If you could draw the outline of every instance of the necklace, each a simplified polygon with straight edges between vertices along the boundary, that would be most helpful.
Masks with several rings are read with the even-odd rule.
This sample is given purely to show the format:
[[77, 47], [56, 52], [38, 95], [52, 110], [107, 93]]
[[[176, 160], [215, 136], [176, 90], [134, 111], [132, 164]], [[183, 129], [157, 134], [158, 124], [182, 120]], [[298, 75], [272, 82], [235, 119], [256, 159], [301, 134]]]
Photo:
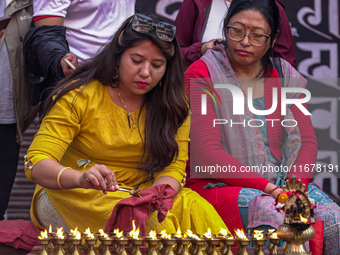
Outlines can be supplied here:
[[120, 99], [121, 103], [122, 103], [124, 108], [127, 112], [127, 117], [129, 128], [131, 128], [130, 122], [130, 118], [132, 121], [132, 126], [134, 129], [137, 128], [137, 118], [135, 119], [132, 118], [132, 114], [128, 111], [126, 106], [118, 90], [118, 87], [116, 87], [117, 93]]

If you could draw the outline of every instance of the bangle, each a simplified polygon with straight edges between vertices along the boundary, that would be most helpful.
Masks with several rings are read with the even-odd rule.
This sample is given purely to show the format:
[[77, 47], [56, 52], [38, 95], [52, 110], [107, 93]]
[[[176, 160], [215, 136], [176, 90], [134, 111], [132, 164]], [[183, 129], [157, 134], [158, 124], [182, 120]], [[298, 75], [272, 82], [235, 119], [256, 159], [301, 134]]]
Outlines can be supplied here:
[[270, 194], [276, 190], [277, 189], [282, 188], [282, 185], [278, 185], [280, 186], [277, 186], [274, 188], [269, 192], [267, 193]]
[[61, 169], [58, 174], [57, 177], [57, 184], [60, 189], [64, 189], [63, 188], [60, 181], [61, 177], [61, 173], [62, 174], [64, 170], [72, 168], [70, 167], [66, 167], [62, 169]]

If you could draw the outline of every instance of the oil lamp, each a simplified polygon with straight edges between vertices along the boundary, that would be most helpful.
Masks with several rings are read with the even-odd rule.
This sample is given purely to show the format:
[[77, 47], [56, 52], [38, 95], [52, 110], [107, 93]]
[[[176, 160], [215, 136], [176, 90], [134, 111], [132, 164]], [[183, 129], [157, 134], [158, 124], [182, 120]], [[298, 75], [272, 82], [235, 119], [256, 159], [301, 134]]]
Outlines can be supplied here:
[[250, 244], [251, 240], [246, 236], [243, 230], [237, 229], [235, 233], [237, 237], [237, 241], [239, 244], [239, 246], [237, 248], [237, 254], [242, 255], [249, 255], [249, 254], [246, 249], [246, 247]]
[[209, 228], [207, 233], [206, 233], [203, 235], [206, 240], [208, 244], [208, 246], [205, 252], [208, 255], [218, 255], [218, 253], [216, 249], [216, 246], [220, 243], [220, 239], [216, 238], [211, 232], [211, 229]]
[[70, 241], [72, 245], [72, 255], [80, 255], [78, 248], [81, 244], [81, 233], [76, 229], [78, 228], [77, 226], [75, 230], [70, 230], [71, 234], [69, 238]]
[[158, 240], [156, 231], [152, 230], [151, 230], [148, 237], [145, 238], [145, 240], [148, 245], [148, 247], [146, 251], [147, 255], [158, 255], [156, 248], [159, 242], [159, 238]]
[[97, 238], [95, 237], [93, 233], [92, 234], [89, 227], [87, 230], [86, 228], [85, 235], [85, 241], [87, 248], [87, 255], [96, 255], [94, 250], [94, 246], [97, 242]]
[[132, 245], [130, 250], [129, 250], [132, 255], [142, 255], [141, 251], [140, 250], [140, 245], [142, 245], [144, 241], [143, 239], [139, 237], [140, 230], [139, 227], [136, 229], [135, 222], [135, 220], [132, 221], [133, 229], [133, 230], [129, 232], [129, 236], [131, 237], [131, 243]]
[[313, 226], [311, 224], [315, 224], [314, 217], [314, 210], [310, 201], [308, 198], [308, 194], [309, 193], [305, 192], [306, 188], [305, 183], [301, 185], [301, 181], [300, 179], [296, 181], [296, 177], [294, 175], [289, 182], [289, 179], [283, 189], [287, 193], [288, 197], [284, 203], [284, 207], [285, 215], [284, 224], [280, 225], [277, 230], [277, 234], [279, 238], [285, 240], [287, 244], [284, 250], [283, 254], [291, 254], [310, 255], [312, 252], [308, 252], [305, 246], [305, 242], [312, 239], [314, 237], [315, 233]]
[[116, 232], [116, 230], [114, 230], [116, 234], [116, 239], [117, 247], [114, 251], [114, 253], [116, 253], [120, 255], [127, 255], [127, 253], [125, 249], [125, 245], [128, 243], [129, 239], [129, 238], [123, 236], [123, 231], [119, 232], [119, 228]]
[[50, 240], [50, 237], [49, 239], [48, 234], [46, 228], [45, 231], [41, 231], [40, 236], [38, 236], [38, 241], [41, 247], [40, 248], [40, 255], [48, 255], [48, 252], [46, 251], [46, 247], [48, 244]]
[[222, 244], [221, 251], [222, 255], [233, 255], [232, 251], [231, 250], [232, 245], [234, 245], [236, 241], [234, 237], [230, 234], [229, 234], [227, 230], [223, 229], [221, 229], [220, 233], [220, 237]]
[[56, 245], [54, 253], [54, 255], [64, 255], [65, 251], [63, 250], [63, 246], [65, 242], [65, 239], [63, 231], [63, 227], [59, 228], [57, 228], [57, 231], [55, 236], [54, 237], [54, 241]]
[[176, 239], [172, 238], [171, 235], [167, 235], [166, 233], [167, 232], [163, 233], [161, 241], [163, 243], [163, 247], [161, 251], [160, 250], [160, 254], [173, 255], [174, 255], [174, 253], [172, 249], [172, 246], [176, 243]]
[[263, 249], [263, 245], [265, 245], [267, 241], [263, 233], [264, 230], [254, 230], [253, 240], [254, 240], [256, 245], [254, 253], [256, 254], [254, 255], [264, 255]]
[[54, 244], [53, 246], [52, 239], [54, 238], [55, 234], [52, 230], [52, 226], [50, 223], [49, 227], [48, 236], [50, 240], [49, 241], [48, 246], [47, 244], [46, 249], [47, 253], [52, 253], [54, 249]]
[[97, 233], [97, 236], [101, 243], [98, 249], [102, 255], [111, 255], [111, 253], [109, 249], [109, 247], [113, 242], [113, 238], [108, 236], [102, 229], [99, 229], [99, 233]]
[[269, 244], [268, 248], [270, 252], [270, 255], [277, 255], [278, 253], [278, 249], [277, 244], [279, 243], [280, 239], [278, 237], [275, 229], [268, 229], [269, 233], [267, 234], [268, 238], [270, 241], [270, 246]]

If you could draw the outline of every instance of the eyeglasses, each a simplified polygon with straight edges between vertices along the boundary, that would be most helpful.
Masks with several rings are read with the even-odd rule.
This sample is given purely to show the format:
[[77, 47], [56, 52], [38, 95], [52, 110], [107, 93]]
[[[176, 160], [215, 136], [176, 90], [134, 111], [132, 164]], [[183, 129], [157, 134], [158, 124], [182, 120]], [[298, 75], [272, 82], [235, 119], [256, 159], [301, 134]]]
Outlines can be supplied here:
[[165, 22], [158, 22], [157, 24], [153, 22], [153, 20], [149, 17], [145, 15], [139, 13], [134, 15], [130, 22], [132, 24], [131, 26], [134, 31], [141, 33], [148, 33], [152, 31], [155, 27], [158, 38], [166, 42], [170, 42], [174, 39], [176, 31], [176, 27], [175, 26]]
[[234, 26], [229, 25], [227, 26], [229, 38], [235, 41], [242, 41], [246, 35], [247, 36], [248, 36], [250, 44], [254, 45], [255, 46], [261, 46], [267, 41], [270, 36], [265, 34], [256, 32], [246, 33], [245, 30], [242, 29]]

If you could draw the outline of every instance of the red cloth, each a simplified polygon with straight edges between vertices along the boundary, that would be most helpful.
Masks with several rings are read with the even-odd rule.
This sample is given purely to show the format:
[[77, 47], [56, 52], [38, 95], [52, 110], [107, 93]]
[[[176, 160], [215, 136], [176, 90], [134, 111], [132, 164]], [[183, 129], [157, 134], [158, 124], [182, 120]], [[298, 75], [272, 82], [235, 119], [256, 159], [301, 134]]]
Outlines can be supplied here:
[[324, 227], [324, 221], [318, 220], [317, 220], [313, 226], [315, 231], [315, 235], [314, 238], [309, 241], [310, 253], [311, 251], [313, 255], [322, 255], [323, 253], [323, 245]]
[[132, 220], [135, 220], [135, 225], [140, 228], [140, 236], [146, 236], [145, 223], [149, 217], [150, 213], [150, 204], [158, 211], [158, 221], [161, 223], [166, 217], [168, 210], [172, 208], [173, 202], [173, 198], [177, 193], [170, 185], [166, 184], [162, 184], [149, 188], [145, 189], [140, 192], [141, 197], [137, 197], [133, 196], [122, 200], [116, 204], [110, 217], [106, 224], [105, 231], [106, 233], [110, 233], [115, 229], [119, 228], [120, 231], [129, 232], [132, 230]]
[[[201, 40], [204, 31], [203, 28], [209, 15], [207, 14], [210, 10], [212, 0], [184, 0], [174, 23], [177, 28], [176, 33], [176, 37], [178, 38], [181, 48], [182, 53], [187, 62], [187, 66], [191, 65], [195, 61], [201, 57], [201, 50], [202, 44]], [[280, 21], [278, 29], [280, 32], [273, 49], [274, 57], [280, 57], [286, 60], [296, 68], [296, 59], [294, 49], [294, 43], [288, 19], [285, 12], [285, 7], [280, 1], [276, 0], [276, 3], [278, 7], [280, 16]]]
[[16, 249], [23, 249], [29, 251], [31, 251], [34, 246], [39, 246], [39, 241], [38, 243], [37, 237], [41, 231], [30, 221], [22, 220], [10, 220], [6, 221], [0, 221], [0, 242], [13, 247]]

